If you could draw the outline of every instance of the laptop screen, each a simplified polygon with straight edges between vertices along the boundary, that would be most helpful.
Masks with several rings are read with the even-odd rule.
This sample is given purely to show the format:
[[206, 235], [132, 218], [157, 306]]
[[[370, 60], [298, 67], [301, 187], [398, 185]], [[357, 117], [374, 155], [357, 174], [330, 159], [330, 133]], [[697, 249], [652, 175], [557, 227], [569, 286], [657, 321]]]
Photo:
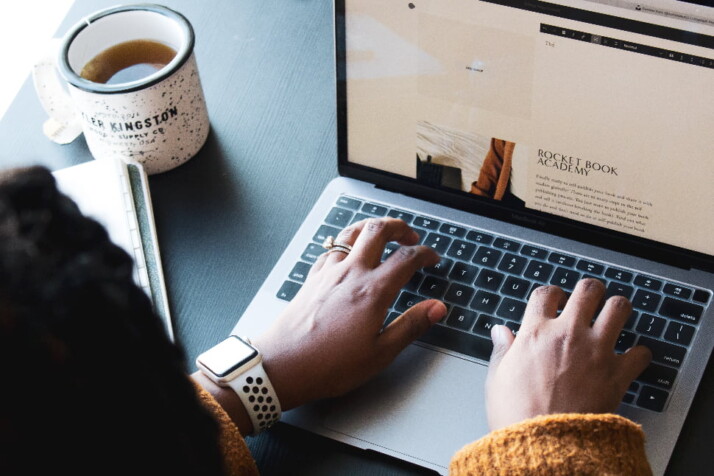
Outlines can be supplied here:
[[627, 0], [559, 0], [549, 3], [527, 0], [454, 0], [424, 1], [346, 0], [337, 7], [344, 9], [344, 43], [338, 50], [338, 70], [345, 109], [341, 111], [344, 160], [352, 166], [457, 196], [459, 200], [486, 203], [548, 221], [553, 219], [697, 252], [712, 257], [714, 248], [714, 8], [675, 0], [639, 2]]

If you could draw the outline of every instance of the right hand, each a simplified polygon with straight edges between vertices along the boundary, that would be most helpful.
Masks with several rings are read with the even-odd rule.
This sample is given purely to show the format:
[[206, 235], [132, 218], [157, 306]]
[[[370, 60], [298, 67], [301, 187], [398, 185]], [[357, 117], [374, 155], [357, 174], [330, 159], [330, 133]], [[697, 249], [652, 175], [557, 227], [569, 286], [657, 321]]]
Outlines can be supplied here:
[[614, 348], [622, 328], [632, 311], [631, 303], [624, 297], [614, 296], [607, 300], [594, 323], [592, 319], [599, 308], [605, 293], [604, 285], [596, 279], [586, 279], [579, 282], [568, 300], [563, 290], [554, 286], [544, 286], [536, 289], [529, 300], [517, 338], [504, 326], [494, 326], [492, 333], [494, 345], [486, 386], [486, 403], [490, 428], [494, 430], [540, 415], [560, 413], [612, 413], [618, 406], [629, 385], [647, 366], [651, 360], [651, 352], [645, 346], [637, 346], [620, 355], [615, 353]]

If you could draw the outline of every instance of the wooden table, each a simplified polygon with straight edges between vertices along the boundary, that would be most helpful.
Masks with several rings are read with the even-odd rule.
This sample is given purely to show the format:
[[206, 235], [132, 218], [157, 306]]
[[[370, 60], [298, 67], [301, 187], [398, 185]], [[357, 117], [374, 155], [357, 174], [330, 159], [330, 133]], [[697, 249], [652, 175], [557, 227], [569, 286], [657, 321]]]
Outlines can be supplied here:
[[[195, 370], [194, 357], [229, 333], [326, 183], [337, 174], [332, 3], [325, 0], [215, 0], [209, 1], [167, 0], [162, 3], [186, 15], [196, 29], [196, 53], [213, 129], [205, 147], [189, 162], [172, 171], [149, 178], [175, 333], [186, 354], [189, 372]], [[248, 443], [263, 474], [430, 474], [423, 469], [381, 455], [364, 452], [286, 425], [279, 425]], [[92, 159], [82, 137], [66, 147], [57, 145], [44, 138], [40, 129], [45, 117], [28, 79], [0, 124], [0, 167], [40, 163], [53, 170]], [[714, 434], [714, 380], [710, 364], [669, 468], [671, 474], [700, 474], [708, 468]], [[77, 0], [58, 31], [60, 35], [87, 13], [116, 4], [116, 0]]]

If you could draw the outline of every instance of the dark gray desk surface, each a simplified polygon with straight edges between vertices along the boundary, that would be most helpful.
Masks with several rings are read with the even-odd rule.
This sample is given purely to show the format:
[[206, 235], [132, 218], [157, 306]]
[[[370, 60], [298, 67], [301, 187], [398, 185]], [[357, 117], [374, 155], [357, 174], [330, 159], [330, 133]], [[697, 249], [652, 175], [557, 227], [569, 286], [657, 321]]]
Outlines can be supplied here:
[[[332, 3], [325, 0], [229, 0], [211, 1], [167, 0], [162, 3], [181, 12], [191, 21], [197, 34], [196, 53], [213, 129], [205, 147], [189, 162], [172, 171], [151, 177], [150, 186], [176, 337], [187, 353], [188, 370], [193, 372], [195, 356], [228, 334], [327, 182], [336, 175], [336, 126], [333, 47]], [[263, 474], [429, 474], [425, 470], [383, 456], [364, 452], [286, 425], [278, 425], [265, 434], [248, 442]], [[82, 137], [66, 147], [53, 144], [40, 133], [44, 116], [29, 79], [0, 123], [0, 167], [41, 163], [53, 170], [92, 159]], [[710, 364], [671, 463], [669, 474], [700, 474], [709, 468], [714, 440], [714, 381]], [[89, 12], [117, 4], [116, 0], [76, 0], [57, 34], [61, 34]]]

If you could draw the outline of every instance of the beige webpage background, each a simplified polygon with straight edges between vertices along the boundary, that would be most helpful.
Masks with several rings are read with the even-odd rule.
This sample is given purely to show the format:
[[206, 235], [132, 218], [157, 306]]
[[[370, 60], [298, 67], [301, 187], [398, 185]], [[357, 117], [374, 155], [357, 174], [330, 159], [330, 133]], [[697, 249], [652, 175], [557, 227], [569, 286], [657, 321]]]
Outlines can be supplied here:
[[[709, 254], [714, 254], [714, 87], [714, 69], [691, 65], [541, 33], [542, 23], [709, 58], [714, 57], [714, 50], [471, 0], [397, 2], [377, 0], [347, 2], [348, 152], [350, 161], [414, 178], [416, 174], [416, 154], [442, 157], [442, 163], [462, 167], [462, 190], [469, 191], [491, 137], [515, 142], [510, 189], [527, 207]], [[713, 34], [699, 26], [700, 33]], [[669, 26], [683, 27], [682, 21]]]

